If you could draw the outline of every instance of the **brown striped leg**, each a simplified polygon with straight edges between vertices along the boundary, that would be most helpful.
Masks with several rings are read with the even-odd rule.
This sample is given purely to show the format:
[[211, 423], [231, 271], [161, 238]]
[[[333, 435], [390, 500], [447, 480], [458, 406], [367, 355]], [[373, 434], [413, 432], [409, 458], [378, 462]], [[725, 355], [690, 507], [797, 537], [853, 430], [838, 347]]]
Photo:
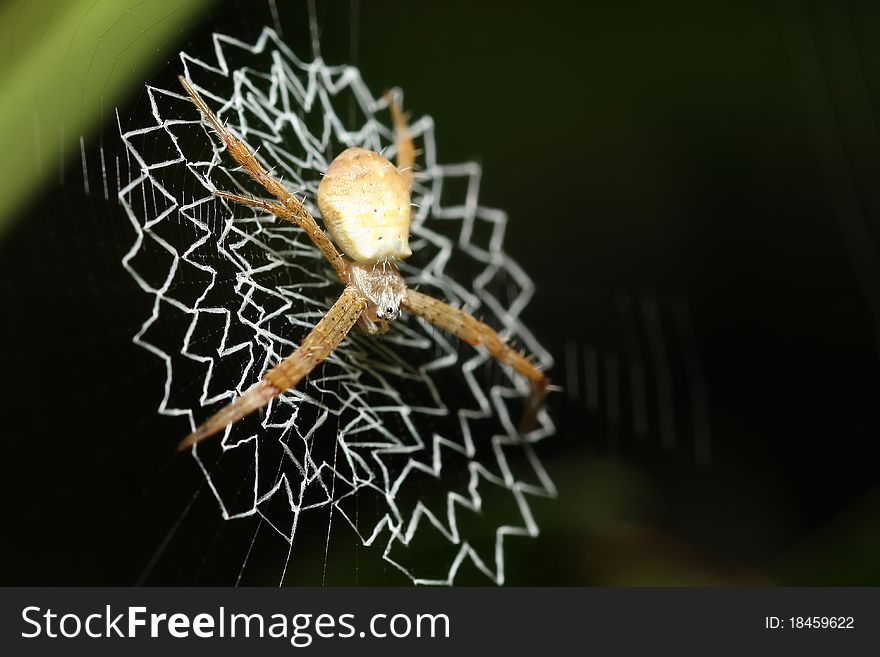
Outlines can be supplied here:
[[368, 303], [354, 287], [348, 286], [327, 313], [302, 342], [301, 346], [267, 373], [262, 380], [252, 386], [240, 397], [216, 413], [181, 442], [178, 449], [185, 450], [196, 443], [209, 437], [263, 406], [280, 393], [296, 385], [333, 351], [348, 333]]
[[406, 118], [394, 100], [390, 92], [386, 92], [385, 96], [387, 100], [395, 130], [396, 143], [397, 147], [396, 164], [397, 168], [404, 176], [411, 189], [416, 153], [415, 147], [408, 127]]
[[[180, 76], [179, 80], [187, 93], [200, 111], [204, 119], [223, 142], [231, 155], [253, 179], [278, 199], [285, 212], [282, 218], [288, 219], [303, 228], [337, 272], [341, 280], [346, 281], [346, 267], [342, 257], [301, 201], [286, 188], [282, 183], [271, 176], [244, 143], [235, 137], [218, 118], [199, 94], [184, 77]], [[250, 205], [261, 207], [258, 203], [241, 200], [249, 197], [234, 194], [218, 193], [217, 195]]]
[[[291, 213], [287, 207], [278, 202], [230, 192], [220, 191], [215, 191], [214, 196], [250, 207], [258, 208], [281, 219], [289, 221], [304, 229], [315, 244], [318, 242], [309, 225], [304, 225], [295, 214]], [[341, 281], [347, 284], [349, 280], [348, 273], [348, 263], [345, 258], [334, 249], [334, 254], [324, 253], [334, 268]], [[315, 225], [321, 236], [325, 236], [322, 230]]]
[[549, 381], [543, 372], [528, 357], [508, 346], [492, 328], [468, 314], [432, 297], [413, 290], [408, 290], [400, 306], [425, 319], [438, 327], [455, 335], [460, 339], [476, 347], [482, 346], [499, 362], [509, 365], [528, 380], [531, 387], [531, 393], [527, 401], [520, 424], [520, 431], [526, 433], [535, 427], [538, 413], [543, 406], [549, 385]]

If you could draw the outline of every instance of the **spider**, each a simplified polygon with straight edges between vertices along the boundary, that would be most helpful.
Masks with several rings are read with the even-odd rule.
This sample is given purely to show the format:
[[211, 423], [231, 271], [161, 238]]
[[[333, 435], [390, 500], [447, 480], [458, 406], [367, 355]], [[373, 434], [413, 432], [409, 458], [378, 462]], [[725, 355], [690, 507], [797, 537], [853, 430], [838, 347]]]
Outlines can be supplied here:
[[276, 396], [299, 383], [339, 345], [356, 323], [372, 334], [384, 334], [403, 308], [476, 347], [483, 346], [495, 360], [508, 365], [528, 380], [530, 388], [519, 431], [530, 431], [550, 387], [547, 377], [527, 356], [511, 348], [492, 328], [470, 315], [439, 300], [407, 287], [395, 261], [410, 256], [409, 231], [415, 148], [404, 116], [395, 102], [388, 96], [397, 145], [396, 165], [375, 152], [356, 147], [347, 148], [331, 162], [317, 190], [317, 205], [333, 241], [325, 234], [303, 203], [261, 165], [252, 152], [226, 128], [184, 76], [178, 78], [210, 128], [215, 132], [237, 163], [277, 201], [272, 201], [224, 191], [214, 191], [215, 196], [265, 211], [302, 228], [328, 261], [345, 287], [339, 298], [294, 351], [236, 399], [209, 418], [178, 445], [183, 451], [269, 403]]

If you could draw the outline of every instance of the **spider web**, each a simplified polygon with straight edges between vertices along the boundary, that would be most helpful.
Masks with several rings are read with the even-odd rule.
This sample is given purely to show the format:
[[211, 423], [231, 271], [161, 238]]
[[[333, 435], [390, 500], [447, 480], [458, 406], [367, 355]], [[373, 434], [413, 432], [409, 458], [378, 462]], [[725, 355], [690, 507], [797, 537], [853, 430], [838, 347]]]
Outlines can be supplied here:
[[[384, 337], [369, 336], [357, 329], [300, 385], [276, 398], [266, 409], [191, 450], [223, 517], [229, 521], [256, 516], [288, 546], [279, 582], [291, 581], [294, 569], [316, 567], [296, 560], [297, 544], [321, 534], [328, 543], [332, 522], [348, 525], [362, 545], [379, 547], [382, 557], [416, 584], [452, 584], [466, 560], [499, 585], [505, 581], [504, 547], [507, 535], [537, 536], [539, 529], [529, 507], [529, 496], [555, 496], [555, 489], [533, 448], [554, 431], [550, 418], [542, 410], [535, 431], [520, 437], [515, 427], [528, 386], [514, 372], [416, 317], [404, 315]], [[215, 198], [214, 189], [266, 196], [226, 154], [181, 89], [146, 86], [152, 121], [121, 132], [129, 181], [120, 185], [119, 199], [136, 234], [122, 264], [151, 300], [151, 308], [133, 341], [164, 362], [166, 377], [159, 413], [183, 419], [169, 424], [169, 432], [187, 432], [249, 387], [298, 345], [338, 296], [342, 285], [301, 229], [273, 217]], [[357, 69], [299, 57], [267, 27], [253, 44], [215, 32], [211, 62], [181, 52], [182, 70], [222, 120], [257, 153], [257, 157], [319, 216], [313, 200], [321, 175], [335, 155], [351, 145], [376, 150], [393, 160], [395, 148], [386, 99], [370, 93]], [[409, 122], [420, 153], [413, 192], [412, 257], [400, 266], [409, 285], [477, 315], [549, 368], [553, 360], [518, 319], [534, 291], [530, 279], [502, 250], [506, 215], [479, 204], [480, 167], [477, 163], [439, 164], [432, 118], [423, 115]], [[420, 538], [430, 547], [431, 559], [417, 557]]]

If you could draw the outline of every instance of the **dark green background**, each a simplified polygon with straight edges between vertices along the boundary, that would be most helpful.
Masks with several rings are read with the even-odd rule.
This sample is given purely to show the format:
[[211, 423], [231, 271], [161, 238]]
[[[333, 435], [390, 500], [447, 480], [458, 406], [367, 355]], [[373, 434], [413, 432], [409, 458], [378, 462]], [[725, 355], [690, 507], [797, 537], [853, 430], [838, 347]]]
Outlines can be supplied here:
[[[327, 61], [357, 63], [372, 90], [400, 85], [410, 111], [435, 117], [441, 161], [479, 160], [484, 167], [481, 203], [509, 211], [506, 249], [534, 279], [538, 290], [524, 320], [558, 361], [550, 376], [564, 384], [571, 374], [565, 350], [597, 352], [602, 382], [609, 354], [621, 362], [621, 419], [610, 416], [606, 387], [593, 411], [569, 388], [550, 401], [559, 434], [538, 451], [559, 488], [559, 499], [534, 504], [541, 537], [508, 541], [508, 582], [515, 584], [878, 584], [880, 539], [878, 314], [880, 199], [880, 9], [873, 3], [769, 2], [386, 2], [318, 2], [323, 55]], [[0, 583], [128, 584], [136, 581], [202, 479], [190, 461], [170, 456], [178, 437], [155, 412], [163, 376], [155, 358], [130, 344], [149, 303], [118, 264], [133, 236], [119, 208], [81, 192], [80, 163], [74, 152], [61, 185], [50, 179], [0, 241], [2, 319], [4, 539]], [[662, 446], [656, 402], [650, 401], [644, 435], [633, 428], [627, 364], [639, 352], [647, 363], [647, 395], [656, 397], [644, 327], [638, 323], [635, 341], [626, 336], [625, 307], [655, 297], [671, 332], [671, 309], [683, 300], [691, 314], [694, 342], [670, 345], [677, 424], [675, 447]], [[147, 583], [233, 583], [236, 559], [213, 501], [199, 496]], [[204, 48], [213, 29], [251, 39], [271, 20], [267, 2], [219, 2], [150, 61], [157, 83], [169, 83], [178, 72], [174, 50]], [[688, 349], [697, 354], [706, 384], [712, 452], [710, 462], [694, 457], [689, 380], [683, 364]], [[305, 3], [278, 2], [286, 40], [294, 44], [308, 38]], [[375, 550], [360, 557], [359, 583], [401, 583], [400, 578], [379, 565]], [[141, 78], [119, 102], [123, 118], [144, 109]], [[117, 134], [113, 115], [89, 138], [108, 147]], [[328, 583], [354, 583], [341, 572], [328, 572]], [[324, 545], [316, 540], [315, 555], [301, 554], [321, 565]], [[486, 583], [468, 570], [462, 583]]]

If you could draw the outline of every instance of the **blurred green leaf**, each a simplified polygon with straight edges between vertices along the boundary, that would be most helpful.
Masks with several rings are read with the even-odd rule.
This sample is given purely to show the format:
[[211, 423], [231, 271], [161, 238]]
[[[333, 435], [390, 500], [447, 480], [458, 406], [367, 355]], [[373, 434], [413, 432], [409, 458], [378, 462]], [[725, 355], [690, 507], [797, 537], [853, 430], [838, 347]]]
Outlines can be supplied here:
[[80, 136], [89, 134], [104, 122], [113, 119], [113, 108], [133, 86], [140, 85], [178, 40], [180, 33], [200, 15], [212, 0], [71, 0], [67, 2], [30, 2], [22, 0], [0, 6], [0, 120], [4, 133], [3, 155], [0, 159], [0, 177], [4, 190], [0, 198], [0, 234], [5, 232], [19, 208], [44, 184], [53, 179], [68, 158], [78, 155]]

